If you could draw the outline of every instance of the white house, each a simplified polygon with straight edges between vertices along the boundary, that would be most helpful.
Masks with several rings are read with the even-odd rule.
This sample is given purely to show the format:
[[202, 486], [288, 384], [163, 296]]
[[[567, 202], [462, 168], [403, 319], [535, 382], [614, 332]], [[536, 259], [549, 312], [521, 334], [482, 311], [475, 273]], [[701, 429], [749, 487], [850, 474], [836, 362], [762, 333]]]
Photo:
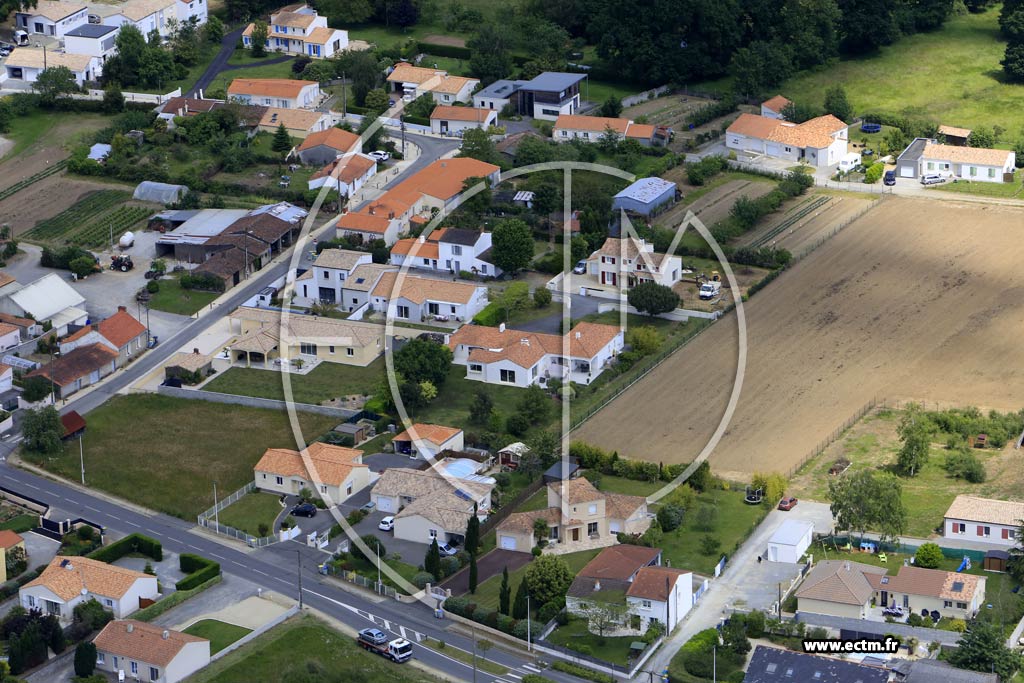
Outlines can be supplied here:
[[119, 27], [96, 24], [85, 24], [74, 29], [65, 34], [65, 49], [68, 53], [88, 56], [97, 58], [100, 63], [98, 70], [99, 75], [102, 75], [102, 63], [117, 51], [115, 43], [119, 31]]
[[327, 186], [341, 196], [350, 197], [362, 187], [377, 171], [377, 163], [373, 158], [360, 154], [355, 154], [340, 157], [330, 162], [311, 176], [308, 182], [308, 189], [315, 190]]
[[782, 95], [777, 95], [762, 103], [760, 109], [761, 116], [784, 121], [785, 117], [782, 111], [789, 105], [793, 103]]
[[401, 266], [408, 263], [410, 268], [417, 268], [431, 270], [440, 270], [439, 261], [439, 246], [436, 239], [426, 239], [422, 236], [416, 238], [404, 238], [397, 241], [391, 248], [389, 262], [395, 266]]
[[481, 83], [478, 79], [448, 75], [446, 71], [434, 68], [417, 67], [405, 62], [398, 62], [386, 78], [395, 93], [401, 92], [404, 98], [409, 101], [429, 92], [438, 104], [453, 104], [457, 102], [470, 102], [473, 90]]
[[[90, 22], [111, 26], [119, 27], [125, 24], [133, 24], [145, 37], [155, 30], [164, 38], [171, 32], [172, 20], [178, 20], [177, 0], [131, 0], [119, 5], [95, 4], [90, 7], [90, 13], [95, 16], [90, 18]], [[94, 17], [100, 20], [94, 22]]]
[[27, 7], [15, 13], [15, 27], [30, 34], [42, 35], [60, 38], [73, 29], [88, 23], [88, 8], [84, 5], [68, 2], [60, 2], [49, 0], [38, 0], [33, 7]]
[[61, 66], [67, 67], [72, 73], [75, 83], [80, 86], [89, 81], [97, 81], [101, 72], [101, 59], [85, 54], [76, 54], [31, 47], [19, 47], [4, 60], [4, 79], [18, 80], [27, 83], [34, 83], [45, 68]]
[[351, 313], [371, 301], [371, 293], [385, 273], [391, 273], [395, 271], [395, 267], [384, 264], [364, 263], [355, 267], [344, 283], [342, 294], [342, 299], [338, 302], [341, 309]]
[[370, 300], [375, 311], [386, 311], [389, 318], [398, 321], [420, 322], [434, 320], [466, 322], [471, 319], [488, 304], [487, 287], [468, 283], [427, 278], [404, 274], [400, 277], [399, 273], [393, 271], [382, 274], [371, 293]]
[[491, 233], [457, 228], [445, 228], [432, 232], [429, 239], [417, 238], [408, 238], [398, 241], [391, 250], [390, 262], [399, 267], [411, 258], [410, 267], [442, 271], [457, 274], [463, 271], [486, 276], [499, 277], [502, 273], [501, 269], [490, 262], [492, 239]]
[[[343, 502], [369, 485], [370, 473], [368, 466], [362, 463], [363, 451], [315, 441], [302, 453], [291, 449], [268, 448], [254, 467], [254, 482], [259, 489], [285, 495], [295, 495], [303, 489], [308, 489], [334, 504]], [[303, 455], [307, 456], [313, 467], [307, 468]]]
[[127, 680], [140, 680], [152, 683], [176, 683], [208, 665], [211, 657], [209, 640], [148, 623], [134, 620], [115, 620], [108, 623], [92, 641], [96, 647], [96, 669], [117, 676], [124, 675]]
[[[326, 16], [320, 16], [316, 10], [303, 4], [279, 10], [271, 15], [268, 33], [267, 50], [316, 58], [329, 58], [349, 47], [349, 40], [347, 31], [328, 27]], [[250, 23], [243, 32], [242, 40], [244, 47], [252, 49], [252, 33], [255, 25]]]
[[805, 162], [812, 166], [822, 168], [836, 165], [847, 155], [848, 135], [848, 125], [832, 115], [821, 116], [799, 124], [788, 122], [777, 118], [743, 113], [726, 130], [726, 147], [738, 151], [796, 162]]
[[457, 157], [437, 160], [401, 183], [384, 195], [381, 199], [396, 197], [403, 201], [412, 203], [414, 197], [418, 198], [413, 213], [429, 210], [435, 208], [449, 212], [453, 211], [461, 202], [466, 181], [472, 178], [482, 178], [493, 188], [500, 183], [500, 170], [499, 166], [468, 157]]
[[929, 142], [924, 145], [919, 161], [919, 175], [936, 174], [946, 177], [954, 177], [970, 181], [999, 183], [1005, 181], [1005, 174], [1012, 174], [1016, 171], [1015, 160], [1015, 151], [940, 144]]
[[339, 249], [324, 249], [317, 257], [309, 271], [310, 277], [302, 277], [296, 281], [296, 292], [302, 298], [311, 300], [338, 304], [342, 303], [344, 285], [351, 272], [359, 265], [372, 263], [371, 253]]
[[371, 490], [371, 500], [378, 511], [394, 515], [394, 538], [426, 544], [437, 538], [438, 543], [463, 540], [467, 524], [476, 507], [478, 516], [485, 519], [490, 510], [492, 485], [482, 482], [446, 478], [433, 469], [417, 470], [406, 468], [390, 468], [385, 470]]
[[445, 451], [461, 452], [464, 448], [464, 433], [461, 429], [439, 425], [415, 423], [409, 429], [394, 437], [392, 443], [395, 453], [422, 459], [432, 459]]
[[208, 17], [208, 8], [206, 0], [177, 0], [175, 6], [176, 16], [179, 21], [187, 21], [194, 16], [198, 24], [206, 24]]
[[526, 81], [517, 81], [500, 79], [481, 89], [473, 94], [473, 106], [479, 108], [500, 112], [505, 107], [513, 103], [517, 98], [518, 87]]
[[957, 496], [944, 515], [943, 537], [949, 539], [963, 539], [1007, 547], [1015, 546], [1020, 540], [1017, 534], [1024, 517], [1024, 503], [991, 499], [962, 494]]
[[600, 249], [594, 252], [588, 259], [586, 272], [596, 277], [601, 285], [630, 288], [644, 282], [649, 282], [670, 287], [680, 281], [683, 269], [681, 257], [654, 252], [654, 245], [636, 237], [620, 238], [608, 237]]
[[[19, 327], [11, 324], [0, 322], [0, 351], [5, 351], [17, 346], [21, 343], [20, 336], [21, 331]], [[5, 390], [1, 385], [0, 392]]]
[[27, 610], [40, 609], [46, 615], [56, 615], [64, 625], [73, 619], [73, 610], [79, 603], [95, 599], [116, 618], [120, 619], [140, 609], [140, 600], [156, 600], [159, 596], [156, 576], [112, 565], [99, 561], [83, 557], [56, 556], [38, 577], [19, 589], [19, 604]]
[[[0, 298], [0, 312], [16, 316], [35, 319], [40, 324], [49, 321], [59, 337], [65, 335], [69, 324], [83, 325], [88, 318], [88, 314], [82, 307], [86, 300], [59, 275], [55, 273], [49, 273], [29, 284]], [[12, 55], [26, 51], [19, 48]]]
[[249, 79], [237, 78], [232, 81], [227, 90], [228, 98], [244, 104], [279, 107], [283, 109], [313, 108], [320, 102], [321, 94], [319, 83], [312, 81], [274, 78], [266, 79]]
[[786, 519], [779, 526], [768, 540], [765, 559], [772, 562], [797, 563], [811, 545], [813, 538], [813, 522], [793, 519]]
[[623, 348], [624, 332], [615, 326], [586, 322], [580, 322], [564, 336], [507, 329], [503, 324], [496, 328], [479, 325], [465, 325], [450, 336], [449, 345], [453, 352], [453, 363], [467, 366], [466, 378], [487, 383], [525, 387], [535, 384], [543, 384], [551, 377], [587, 385], [601, 374]]
[[364, 242], [371, 242], [380, 238], [388, 246], [394, 244], [403, 228], [402, 217], [406, 212], [397, 215], [393, 212], [378, 214], [361, 210], [357, 212], [347, 212], [341, 215], [335, 224], [337, 238], [352, 237], [358, 237]]
[[120, 306], [115, 314], [99, 322], [81, 327], [60, 340], [60, 353], [65, 356], [78, 348], [96, 344], [101, 344], [117, 354], [117, 365], [121, 367], [146, 349], [148, 341], [148, 329], [128, 312], [125, 306]]
[[465, 130], [476, 129], [484, 129], [497, 124], [498, 112], [493, 110], [445, 105], [439, 105], [434, 108], [430, 116], [431, 133], [446, 135], [461, 135]]
[[637, 123], [628, 119], [591, 116], [571, 114], [562, 114], [557, 116], [552, 132], [552, 139], [558, 142], [564, 142], [574, 139], [578, 139], [587, 142], [596, 142], [604, 135], [610, 132], [620, 140], [633, 139], [646, 146], [653, 144], [656, 129], [654, 125]]
[[335, 127], [331, 127], [326, 130], [309, 134], [295, 150], [303, 164], [315, 166], [322, 166], [336, 160], [339, 156], [351, 153], [357, 153], [361, 151], [361, 142], [357, 134]]
[[640, 626], [639, 633], [644, 633], [654, 623], [660, 623], [666, 626], [666, 632], [670, 633], [688, 613], [693, 605], [693, 576], [692, 572], [674, 568], [659, 566], [649, 566], [639, 570], [626, 592], [626, 601], [631, 613], [640, 617]]

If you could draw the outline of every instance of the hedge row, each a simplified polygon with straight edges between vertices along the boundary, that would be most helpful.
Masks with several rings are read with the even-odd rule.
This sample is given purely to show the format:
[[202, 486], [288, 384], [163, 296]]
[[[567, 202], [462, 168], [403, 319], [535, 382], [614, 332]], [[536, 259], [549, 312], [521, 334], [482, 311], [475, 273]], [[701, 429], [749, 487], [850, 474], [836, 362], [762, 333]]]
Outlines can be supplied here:
[[162, 561], [163, 557], [162, 544], [156, 540], [138, 533], [133, 533], [113, 543], [109, 544], [94, 551], [87, 556], [88, 558], [104, 562], [109, 564], [131, 553], [138, 553], [146, 556], [157, 562]]
[[18, 594], [20, 588], [31, 581], [35, 579], [45, 570], [48, 565], [41, 565], [30, 571], [23, 573], [15, 579], [7, 582], [0, 586], [0, 601], [5, 600]]
[[219, 563], [197, 555], [186, 553], [182, 553], [179, 559], [180, 570], [188, 574], [175, 584], [176, 591], [186, 591], [195, 588], [220, 575], [221, 569]]
[[[527, 619], [518, 620], [494, 610], [480, 606], [470, 600], [468, 596], [448, 598], [444, 604], [444, 609], [451, 613], [477, 622], [522, 640], [526, 640], [531, 625]], [[532, 630], [535, 634], [542, 628], [542, 624], [534, 624]]]
[[417, 48], [418, 52], [434, 56], [469, 60], [473, 51], [466, 47], [450, 45], [445, 45], [423, 41], [418, 41]]
[[605, 673], [596, 671], [586, 667], [577, 664], [561, 661], [557, 661], [552, 664], [552, 669], [584, 679], [590, 680], [596, 683], [616, 683], [615, 677]]
[[491, 302], [480, 311], [473, 319], [474, 324], [492, 327], [497, 327], [503, 320], [504, 315], [500, 306], [496, 302]]
[[179, 590], [151, 605], [132, 614], [132, 618], [140, 621], [149, 622], [176, 606], [196, 595], [217, 584], [222, 580], [219, 575], [189, 590]]
[[431, 122], [429, 118], [420, 117], [408, 115], [403, 115], [402, 120], [403, 122], [416, 125], [430, 126]]

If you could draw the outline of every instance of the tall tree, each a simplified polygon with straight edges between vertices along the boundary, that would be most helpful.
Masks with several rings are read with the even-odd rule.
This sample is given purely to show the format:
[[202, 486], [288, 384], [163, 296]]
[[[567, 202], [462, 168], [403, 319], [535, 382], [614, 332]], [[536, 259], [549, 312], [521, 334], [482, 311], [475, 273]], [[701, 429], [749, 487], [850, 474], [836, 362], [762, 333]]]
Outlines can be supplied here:
[[41, 103], [48, 105], [52, 105], [61, 97], [80, 91], [73, 74], [69, 68], [65, 66], [48, 67], [40, 72], [32, 86], [39, 94]]
[[499, 154], [495, 144], [487, 130], [476, 128], [464, 131], [458, 156], [472, 158], [496, 165], [499, 160]]
[[982, 672], [997, 673], [1001, 680], [1010, 680], [1021, 666], [1022, 662], [1020, 654], [1006, 647], [1004, 635], [998, 624], [975, 619], [971, 623], [967, 631], [961, 638], [956, 648], [948, 654], [947, 662], [958, 668]]
[[839, 8], [842, 14], [842, 20], [840, 25], [841, 47], [844, 52], [855, 54], [871, 52], [882, 46], [892, 44], [900, 34], [895, 14], [896, 4], [885, 0], [839, 0]]
[[877, 531], [884, 540], [895, 540], [904, 530], [906, 518], [906, 512], [902, 500], [902, 484], [894, 475], [865, 469], [833, 478], [829, 482], [830, 509], [836, 520], [836, 530], [859, 532], [861, 536], [867, 530]]
[[652, 282], [642, 282], [629, 290], [627, 294], [628, 303], [642, 313], [650, 315], [656, 315], [674, 310], [679, 305], [679, 296], [669, 287]]
[[509, 582], [509, 577], [507, 565], [503, 568], [501, 585], [499, 591], [499, 614], [510, 615], [510, 606], [511, 588]]
[[506, 78], [512, 70], [512, 62], [509, 52], [509, 46], [507, 40], [508, 32], [489, 22], [480, 27], [477, 33], [467, 42], [466, 47], [471, 50], [469, 68], [472, 75], [480, 79], [483, 85], [488, 85], [499, 79]]
[[1010, 558], [1007, 569], [1011, 576], [1019, 583], [1024, 583], [1024, 520], [1018, 520], [1019, 525], [1016, 534], [1016, 543], [1009, 551]]
[[432, 575], [438, 580], [441, 576], [441, 572], [440, 553], [436, 538], [434, 538], [427, 550], [424, 560], [424, 570]]
[[361, 24], [371, 19], [376, 11], [370, 0], [318, 0], [317, 8], [322, 16], [333, 17], [337, 16], [345, 18], [346, 25], [350, 23]]
[[478, 568], [475, 554], [470, 554], [469, 575], [469, 581], [468, 586], [470, 594], [475, 594], [477, 588], [478, 578]]
[[478, 550], [480, 538], [480, 522], [477, 515], [478, 511], [477, 504], [474, 502], [474, 511], [467, 523], [467, 527], [465, 533], [464, 548], [471, 556], [475, 556]]
[[528, 564], [524, 578], [531, 598], [539, 606], [564, 596], [573, 579], [573, 575], [564, 559], [555, 555], [545, 554], [536, 558]]
[[484, 389], [479, 389], [475, 394], [469, 410], [470, 421], [475, 424], [486, 425], [490, 419], [494, 408], [494, 404], [488, 392]]
[[623, 108], [621, 99], [612, 94], [603, 103], [599, 111], [600, 115], [604, 117], [617, 118], [621, 115]]
[[271, 149], [280, 154], [287, 154], [292, 148], [292, 143], [288, 130], [282, 121], [276, 130], [271, 145]]
[[492, 256], [494, 265], [507, 273], [512, 274], [527, 267], [533, 257], [533, 237], [529, 226], [524, 222], [518, 219], [508, 219], [495, 226], [492, 232]]
[[254, 24], [253, 30], [250, 37], [252, 53], [255, 58], [264, 57], [266, 54], [266, 48], [269, 36], [269, 29], [267, 23], [262, 20], [257, 20]]
[[403, 376], [406, 380], [416, 382], [429, 381], [437, 387], [442, 386], [447, 377], [452, 357], [452, 352], [447, 346], [423, 339], [414, 339], [403, 346], [399, 351], [395, 352], [393, 357], [395, 370]]
[[59, 453], [62, 449], [61, 438], [64, 430], [57, 411], [52, 405], [34, 410], [26, 410], [23, 418], [22, 429], [24, 448], [31, 452], [46, 455], [53, 455]]
[[845, 89], [840, 85], [835, 85], [827, 90], [825, 94], [824, 107], [825, 112], [834, 116], [845, 122], [852, 120], [853, 116], [853, 111], [848, 99]]
[[902, 418], [897, 430], [900, 440], [902, 444], [897, 457], [897, 469], [901, 474], [911, 477], [915, 476], [928, 461], [931, 437], [931, 423], [921, 412], [920, 408], [915, 405], [911, 405]]
[[511, 616], [515, 619], [519, 620], [527, 618], [528, 608], [527, 592], [528, 594], [527, 582], [525, 578], [520, 581], [515, 594], [515, 598], [513, 603]]
[[207, 42], [214, 44], [219, 44], [224, 37], [225, 29], [224, 25], [220, 18], [214, 15], [210, 15], [206, 23], [203, 28], [203, 33]]

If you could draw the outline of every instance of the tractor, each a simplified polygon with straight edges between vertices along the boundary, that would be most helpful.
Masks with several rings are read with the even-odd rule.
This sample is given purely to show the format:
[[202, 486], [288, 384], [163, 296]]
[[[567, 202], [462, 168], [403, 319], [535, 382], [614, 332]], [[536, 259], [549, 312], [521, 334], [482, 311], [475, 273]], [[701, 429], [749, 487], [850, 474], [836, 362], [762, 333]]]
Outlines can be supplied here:
[[121, 272], [128, 272], [134, 268], [134, 264], [130, 256], [126, 255], [114, 255], [110, 267], [111, 270], [117, 270]]

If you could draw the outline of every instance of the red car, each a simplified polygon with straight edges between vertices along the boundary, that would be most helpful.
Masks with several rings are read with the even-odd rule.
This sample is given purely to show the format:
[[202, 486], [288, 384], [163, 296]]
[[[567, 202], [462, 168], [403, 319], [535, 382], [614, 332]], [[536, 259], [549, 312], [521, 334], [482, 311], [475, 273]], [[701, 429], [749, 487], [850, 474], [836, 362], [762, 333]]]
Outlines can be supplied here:
[[795, 507], [798, 503], [798, 499], [794, 497], [785, 497], [779, 502], [778, 507], [779, 510], [788, 511]]

